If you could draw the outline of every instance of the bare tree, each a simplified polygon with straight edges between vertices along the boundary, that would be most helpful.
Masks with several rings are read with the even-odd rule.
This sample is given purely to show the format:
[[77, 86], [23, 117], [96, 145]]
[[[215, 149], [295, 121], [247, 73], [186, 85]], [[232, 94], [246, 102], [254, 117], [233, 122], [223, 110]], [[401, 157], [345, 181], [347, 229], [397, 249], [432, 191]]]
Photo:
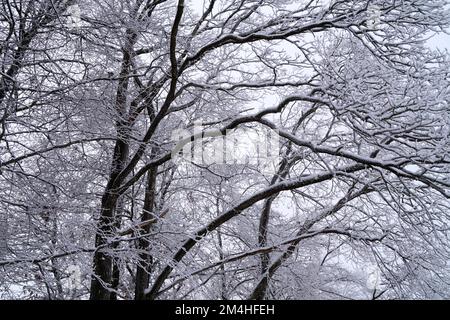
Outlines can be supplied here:
[[[181, 0], [45, 1], [3, 1], [0, 25], [2, 69], [0, 83], [1, 128], [0, 135], [0, 205], [5, 218], [0, 219], [5, 234], [0, 264], [0, 296], [27, 298], [153, 299], [178, 298], [251, 299], [449, 297], [448, 257], [449, 189], [449, 53], [428, 48], [427, 38], [444, 33], [450, 22], [447, 1], [405, 0], [299, 1], [277, 0], [185, 1]], [[240, 161], [226, 161], [233, 150], [230, 138], [257, 146], [268, 133], [280, 137], [279, 147], [269, 146], [273, 168], [264, 163], [261, 155], [244, 146], [234, 148]]]

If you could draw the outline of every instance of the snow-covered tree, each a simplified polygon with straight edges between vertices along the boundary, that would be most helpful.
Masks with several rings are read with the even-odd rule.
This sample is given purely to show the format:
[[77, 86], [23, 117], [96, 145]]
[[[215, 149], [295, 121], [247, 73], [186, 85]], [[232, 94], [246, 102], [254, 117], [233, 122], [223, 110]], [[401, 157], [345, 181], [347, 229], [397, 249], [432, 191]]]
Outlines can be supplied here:
[[[445, 34], [450, 22], [448, 1], [406, 0], [304, 0], [97, 0], [1, 0], [0, 29], [0, 211], [0, 297], [28, 299], [309, 299], [450, 298], [449, 242], [450, 204], [450, 65], [448, 52], [432, 49], [427, 42], [432, 36]], [[270, 136], [279, 138], [278, 143], [268, 143]], [[233, 150], [237, 159], [229, 161]]]

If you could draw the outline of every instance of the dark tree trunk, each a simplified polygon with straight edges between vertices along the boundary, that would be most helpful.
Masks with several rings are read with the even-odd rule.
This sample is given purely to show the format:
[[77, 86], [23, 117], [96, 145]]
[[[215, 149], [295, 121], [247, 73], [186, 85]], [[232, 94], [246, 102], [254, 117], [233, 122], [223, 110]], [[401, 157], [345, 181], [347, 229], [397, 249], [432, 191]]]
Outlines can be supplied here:
[[[133, 47], [137, 39], [137, 34], [131, 29], [127, 29], [126, 36], [126, 43], [123, 51], [123, 55], [119, 81], [117, 89], [115, 106], [118, 118], [116, 121], [117, 136], [111, 168], [111, 173], [102, 200], [102, 207], [96, 235], [96, 248], [102, 247], [94, 253], [94, 273], [92, 277], [90, 297], [91, 300], [110, 300], [113, 276], [113, 258], [104, 251], [108, 245], [108, 237], [114, 236], [116, 224], [115, 213], [117, 202], [119, 196], [116, 190], [120, 185], [123, 178], [120, 174], [125, 167], [128, 159], [129, 154], [130, 122], [126, 120], [128, 116], [127, 98], [129, 82], [129, 75], [131, 70], [133, 55]], [[114, 275], [118, 276], [117, 271]]]
[[[145, 296], [145, 291], [148, 287], [152, 263], [153, 258], [149, 252], [150, 248], [150, 241], [148, 237], [148, 234], [151, 228], [151, 224], [147, 224], [139, 230], [140, 234], [146, 235], [138, 240], [139, 260], [136, 271], [135, 300], [143, 300]], [[155, 198], [157, 171], [157, 167], [153, 167], [147, 174], [147, 183], [142, 218], [143, 222], [154, 218]]]
[[109, 193], [105, 193], [102, 203], [102, 210], [97, 231], [95, 244], [98, 249], [94, 255], [93, 265], [94, 273], [91, 280], [90, 299], [93, 300], [110, 300], [111, 296], [109, 288], [111, 287], [112, 273], [112, 257], [105, 252], [108, 237], [113, 235], [114, 216], [113, 215], [116, 199]]
[[[112, 283], [111, 300], [117, 300], [117, 292], [120, 282], [120, 258], [118, 257], [113, 257], [112, 263], [113, 263], [112, 279]], [[120, 230], [121, 226], [121, 217], [117, 216], [120, 214], [123, 214], [124, 208], [123, 198], [119, 198], [118, 202], [115, 222], [115, 230]], [[113, 250], [117, 249], [119, 245], [119, 242], [117, 242], [112, 245]]]
[[[265, 200], [263, 209], [260, 217], [258, 235], [258, 244], [260, 248], [267, 246], [268, 230], [272, 205], [278, 194], [275, 194]], [[260, 275], [263, 276], [263, 279], [258, 287], [258, 290], [255, 290], [255, 294], [251, 299], [259, 300], [263, 300], [265, 297], [268, 283], [268, 279], [265, 275], [267, 274], [270, 261], [270, 255], [268, 252], [260, 253]], [[289, 169], [287, 158], [284, 158], [276, 175], [271, 179], [271, 185], [272, 185], [286, 177]], [[289, 154], [290, 150], [289, 148], [287, 154]]]
[[113, 262], [112, 281], [112, 288], [113, 290], [111, 292], [110, 300], [117, 300], [117, 292], [120, 282], [120, 272], [119, 259], [115, 258], [113, 258]]
[[111, 300], [111, 289], [113, 286], [112, 280], [113, 276], [113, 258], [107, 253], [108, 249], [108, 239], [114, 236], [117, 223], [115, 216], [115, 212], [118, 198], [118, 194], [115, 190], [116, 186], [116, 178], [123, 168], [129, 153], [129, 146], [125, 139], [117, 140], [112, 167], [113, 167], [108, 184], [102, 199], [102, 207], [97, 229], [95, 246], [98, 248], [94, 255], [93, 265], [94, 273], [91, 280], [90, 300]]

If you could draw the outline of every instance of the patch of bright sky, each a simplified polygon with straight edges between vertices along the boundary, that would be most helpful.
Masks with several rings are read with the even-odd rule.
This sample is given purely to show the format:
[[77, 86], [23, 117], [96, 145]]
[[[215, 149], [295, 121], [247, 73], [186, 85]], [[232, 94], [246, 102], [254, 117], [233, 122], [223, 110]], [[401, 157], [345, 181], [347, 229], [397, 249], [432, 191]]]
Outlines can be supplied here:
[[430, 38], [427, 42], [428, 46], [433, 49], [446, 50], [450, 52], [450, 34], [447, 34], [442, 32], [437, 34]]

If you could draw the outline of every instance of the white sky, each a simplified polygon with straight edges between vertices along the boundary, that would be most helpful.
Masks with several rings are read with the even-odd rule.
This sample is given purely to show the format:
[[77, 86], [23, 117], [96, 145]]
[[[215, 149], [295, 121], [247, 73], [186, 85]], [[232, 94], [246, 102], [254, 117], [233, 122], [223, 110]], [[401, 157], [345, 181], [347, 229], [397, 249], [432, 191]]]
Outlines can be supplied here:
[[443, 50], [447, 49], [450, 53], [450, 36], [449, 34], [441, 33], [436, 35], [430, 39], [428, 41], [429, 46], [432, 48]]

